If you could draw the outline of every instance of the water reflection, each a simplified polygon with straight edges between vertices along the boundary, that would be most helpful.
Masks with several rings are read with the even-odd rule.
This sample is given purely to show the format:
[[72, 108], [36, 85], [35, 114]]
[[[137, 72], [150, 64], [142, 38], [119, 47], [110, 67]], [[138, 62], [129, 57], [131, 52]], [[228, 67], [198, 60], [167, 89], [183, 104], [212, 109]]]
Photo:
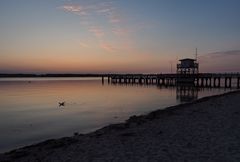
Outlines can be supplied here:
[[[149, 84], [101, 84], [101, 80], [81, 78], [60, 78], [56, 79], [48, 78], [35, 78], [31, 79], [22, 79], [0, 80], [0, 152], [22, 146], [27, 145], [51, 138], [56, 138], [64, 136], [70, 136], [75, 132], [80, 132], [82, 133], [91, 131], [109, 124], [121, 122], [127, 119], [132, 115], [136, 115], [145, 114], [157, 109], [161, 109], [184, 102], [188, 102], [201, 97], [217, 94], [225, 92], [225, 89], [197, 89], [190, 86], [169, 86]], [[59, 108], [59, 102], [66, 102], [64, 107]]]
[[[149, 84], [139, 83], [121, 83], [116, 82], [110, 84], [116, 86], [136, 87], [157, 87], [161, 92], [167, 89], [168, 90], [171, 92], [171, 96], [172, 94], [173, 96], [172, 91], [174, 91], [177, 93], [173, 94], [176, 95], [176, 100], [178, 103], [182, 103], [191, 102], [205, 96], [217, 94], [223, 92], [232, 91], [230, 90], [235, 90], [238, 88], [233, 88], [215, 87], [202, 87], [196, 86], [193, 84], [184, 84], [184, 83], [173, 85], [175, 84], [161, 84], [153, 83]], [[200, 96], [199, 94], [200, 92]]]
[[180, 101], [181, 103], [184, 102], [190, 102], [195, 100], [198, 99], [198, 93], [200, 89], [199, 88], [192, 85], [177, 85], [176, 88], [176, 99]]

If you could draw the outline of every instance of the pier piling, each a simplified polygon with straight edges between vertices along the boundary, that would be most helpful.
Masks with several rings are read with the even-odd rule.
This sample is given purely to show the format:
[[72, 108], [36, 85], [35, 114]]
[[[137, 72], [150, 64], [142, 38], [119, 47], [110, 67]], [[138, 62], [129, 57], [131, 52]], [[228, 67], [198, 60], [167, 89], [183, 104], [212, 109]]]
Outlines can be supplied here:
[[104, 84], [104, 76], [102, 76], [102, 84]]
[[240, 77], [238, 77], [237, 80], [237, 88], [240, 88]]

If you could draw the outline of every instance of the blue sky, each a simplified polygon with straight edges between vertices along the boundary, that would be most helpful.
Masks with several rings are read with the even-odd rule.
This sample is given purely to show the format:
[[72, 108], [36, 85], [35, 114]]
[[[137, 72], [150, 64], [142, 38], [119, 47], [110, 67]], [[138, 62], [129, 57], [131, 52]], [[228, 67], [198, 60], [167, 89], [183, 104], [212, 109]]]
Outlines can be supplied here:
[[[198, 48], [200, 61], [202, 61], [203, 71], [240, 71], [240, 68], [236, 60], [240, 60], [240, 21], [239, 17], [240, 13], [240, 1], [236, 0], [180, 0], [87, 0], [53, 0], [49, 1], [45, 0], [38, 1], [34, 0], [26, 0], [22, 1], [14, 0], [0, 0], [0, 72], [31, 72], [35, 73], [56, 72], [82, 73], [85, 72], [169, 72], [169, 62], [176, 63], [177, 59], [188, 57], [194, 57], [195, 48]], [[221, 53], [230, 61], [229, 64], [223, 63], [224, 59], [219, 59], [205, 56], [216, 52]], [[211, 66], [204, 58], [212, 58], [215, 63]], [[236, 52], [232, 55], [232, 51]]]

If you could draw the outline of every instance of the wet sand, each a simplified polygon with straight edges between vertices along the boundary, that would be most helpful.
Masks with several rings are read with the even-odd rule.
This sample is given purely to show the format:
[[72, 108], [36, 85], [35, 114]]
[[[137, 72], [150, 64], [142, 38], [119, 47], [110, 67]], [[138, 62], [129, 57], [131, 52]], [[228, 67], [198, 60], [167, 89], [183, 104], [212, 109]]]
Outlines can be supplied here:
[[146, 115], [130, 117], [125, 123], [110, 125], [89, 134], [76, 134], [72, 137], [67, 137], [59, 139], [48, 140], [44, 142], [11, 151], [0, 155], [0, 162], [37, 162], [41, 161], [46, 162], [60, 162], [65, 161], [69, 162], [86, 161], [134, 161], [162, 161], [166, 162], [170, 161], [199, 162], [236, 162], [240, 162], [240, 91], [236, 91], [221, 95], [206, 97], [190, 103], [169, 107], [164, 110], [158, 110]]

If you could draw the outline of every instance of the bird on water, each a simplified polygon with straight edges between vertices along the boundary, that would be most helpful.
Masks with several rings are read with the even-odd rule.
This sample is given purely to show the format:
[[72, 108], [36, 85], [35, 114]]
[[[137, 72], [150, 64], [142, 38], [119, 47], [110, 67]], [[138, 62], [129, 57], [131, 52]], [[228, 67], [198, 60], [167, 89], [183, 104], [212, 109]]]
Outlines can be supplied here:
[[59, 102], [59, 107], [64, 106], [65, 106], [65, 102]]

